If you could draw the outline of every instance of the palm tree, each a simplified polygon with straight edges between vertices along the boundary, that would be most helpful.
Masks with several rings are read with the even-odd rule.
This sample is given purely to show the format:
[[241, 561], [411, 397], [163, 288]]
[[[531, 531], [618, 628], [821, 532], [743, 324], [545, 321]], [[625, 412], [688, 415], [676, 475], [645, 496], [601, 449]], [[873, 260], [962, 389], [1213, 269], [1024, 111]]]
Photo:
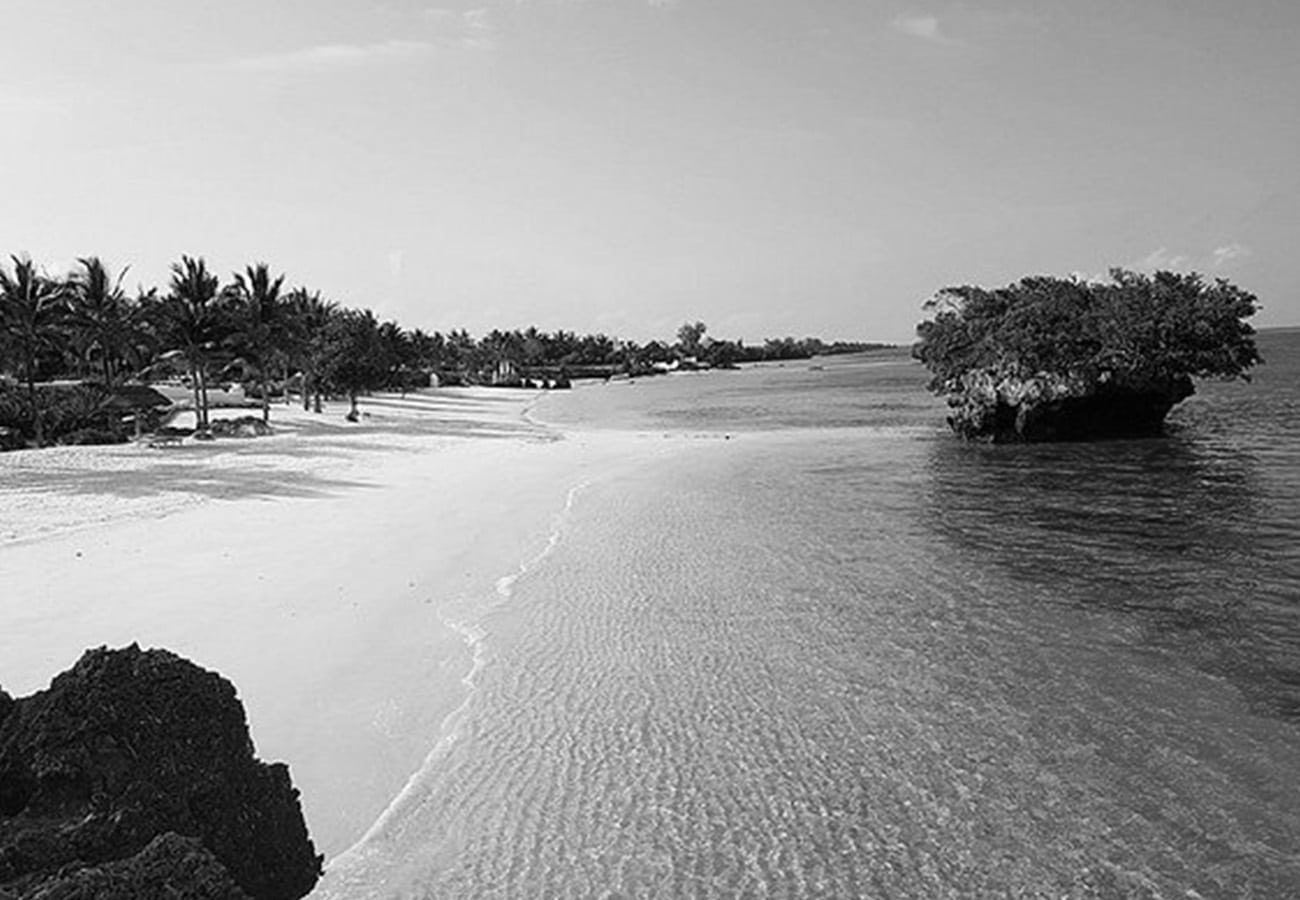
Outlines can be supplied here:
[[383, 385], [388, 376], [379, 336], [380, 324], [371, 310], [356, 310], [346, 309], [331, 319], [326, 330], [327, 346], [324, 371], [332, 385], [347, 393], [350, 403], [348, 419], [355, 422], [358, 417], [358, 395], [363, 391], [372, 390]]
[[330, 322], [340, 315], [340, 307], [334, 302], [322, 299], [319, 292], [308, 292], [306, 288], [300, 287], [287, 294], [290, 354], [302, 377], [302, 398], [304, 411], [311, 409], [314, 396], [314, 411], [320, 414], [323, 388], [322, 375], [330, 350]]
[[12, 348], [24, 376], [32, 415], [35, 444], [38, 448], [44, 444], [44, 417], [35, 384], [40, 354], [58, 346], [64, 336], [65, 300], [65, 286], [39, 273], [29, 257], [12, 256], [14, 271], [12, 276], [0, 265], [0, 328], [5, 344]]
[[381, 386], [390, 389], [398, 386], [405, 397], [410, 377], [410, 351], [411, 347], [409, 335], [394, 321], [388, 320], [380, 324], [377, 331], [377, 350], [382, 368], [387, 373]]
[[409, 335], [411, 351], [412, 364], [421, 377], [421, 383], [426, 383], [441, 367], [443, 344], [443, 338], [441, 334], [436, 332], [431, 335], [416, 327]]
[[123, 363], [130, 368], [136, 377], [143, 377], [149, 373], [163, 351], [164, 343], [158, 327], [159, 317], [156, 312], [160, 303], [157, 288], [139, 285], [134, 298], [129, 301], [133, 314], [132, 323], [133, 327], [129, 329], [123, 350]]
[[219, 279], [208, 272], [204, 259], [182, 256], [181, 261], [171, 266], [172, 276], [169, 294], [152, 305], [157, 328], [164, 344], [171, 348], [163, 357], [178, 358], [184, 362], [192, 382], [198, 429], [201, 434], [208, 431], [207, 377], [209, 369], [219, 349], [226, 327], [222, 311], [216, 300], [219, 294]]
[[268, 377], [271, 367], [288, 351], [285, 319], [286, 305], [280, 296], [284, 275], [272, 279], [265, 262], [246, 267], [245, 275], [235, 274], [233, 283], [227, 293], [233, 330], [227, 339], [237, 355], [236, 361], [257, 376], [262, 404], [263, 423], [268, 423], [270, 415]]
[[119, 379], [122, 366], [130, 357], [138, 324], [140, 306], [130, 300], [120, 286], [127, 271], [126, 267], [113, 280], [100, 259], [94, 256], [77, 260], [82, 270], [73, 273], [68, 284], [69, 318], [73, 343], [79, 353], [81, 363], [89, 367], [92, 357], [98, 357], [99, 373], [105, 385], [110, 386]]

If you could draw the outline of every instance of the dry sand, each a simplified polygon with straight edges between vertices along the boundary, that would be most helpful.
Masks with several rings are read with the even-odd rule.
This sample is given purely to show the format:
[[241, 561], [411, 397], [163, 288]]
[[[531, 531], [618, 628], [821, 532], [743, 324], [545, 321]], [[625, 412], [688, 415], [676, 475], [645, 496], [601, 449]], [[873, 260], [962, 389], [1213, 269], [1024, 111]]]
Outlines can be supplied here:
[[18, 696], [43, 688], [90, 646], [164, 646], [230, 678], [238, 688], [260, 756], [289, 762], [318, 848], [332, 857], [354, 842], [385, 808], [436, 741], [443, 719], [464, 700], [472, 653], [460, 615], [547, 542], [571, 487], [667, 450], [666, 443], [623, 434], [565, 436], [523, 418], [536, 393], [478, 389], [366, 398], [362, 423], [346, 423], [340, 403], [317, 415], [277, 405], [271, 415], [276, 434], [259, 438], [226, 438], [158, 450], [136, 445], [0, 453], [0, 686]]

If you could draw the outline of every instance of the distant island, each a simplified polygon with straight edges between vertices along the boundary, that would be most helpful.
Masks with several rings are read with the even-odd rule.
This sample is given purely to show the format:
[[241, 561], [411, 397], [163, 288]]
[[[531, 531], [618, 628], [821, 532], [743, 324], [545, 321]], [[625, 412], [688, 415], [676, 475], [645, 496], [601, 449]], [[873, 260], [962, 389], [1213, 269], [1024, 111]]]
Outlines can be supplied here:
[[[139, 389], [153, 381], [172, 380], [191, 391], [199, 437], [211, 436], [209, 391], [236, 383], [261, 406], [261, 425], [269, 423], [271, 398], [298, 394], [304, 407], [320, 411], [323, 397], [347, 397], [355, 419], [358, 395], [380, 390], [411, 390], [429, 386], [475, 384], [511, 387], [568, 387], [573, 379], [652, 375], [669, 371], [735, 367], [739, 363], [794, 359], [883, 348], [885, 344], [786, 337], [766, 340], [761, 346], [712, 338], [703, 322], [683, 323], [674, 341], [644, 343], [566, 331], [494, 330], [476, 340], [464, 329], [430, 333], [379, 319], [371, 310], [346, 308], [305, 287], [291, 288], [263, 262], [251, 265], [224, 284], [201, 257], [182, 256], [172, 267], [168, 288], [124, 291], [125, 268], [115, 275], [98, 256], [82, 258], [66, 276], [49, 276], [28, 257], [14, 255], [11, 267], [0, 264], [0, 450], [64, 443], [115, 443], [127, 440], [132, 429], [157, 427], [159, 396]], [[247, 431], [259, 423], [241, 421]]]
[[1160, 433], [1171, 408], [1195, 392], [1193, 378], [1249, 379], [1248, 369], [1261, 361], [1247, 320], [1257, 311], [1257, 297], [1222, 279], [1209, 282], [1199, 275], [1162, 271], [1150, 276], [1114, 268], [1107, 283], [1037, 275], [996, 290], [970, 286], [944, 288], [925, 306], [934, 317], [919, 324], [912, 354], [934, 374], [928, 389], [946, 397], [951, 410], [947, 423], [962, 437], [995, 442], [1019, 442], [1152, 436]]

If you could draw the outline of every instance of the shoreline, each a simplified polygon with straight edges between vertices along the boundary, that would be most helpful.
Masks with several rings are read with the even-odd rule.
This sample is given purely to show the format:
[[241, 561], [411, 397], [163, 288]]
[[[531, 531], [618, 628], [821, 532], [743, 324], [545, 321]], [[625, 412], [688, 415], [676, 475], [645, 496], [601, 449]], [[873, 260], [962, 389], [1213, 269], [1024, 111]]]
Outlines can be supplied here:
[[371, 830], [445, 736], [469, 696], [484, 638], [472, 639], [476, 620], [524, 568], [555, 544], [555, 521], [581, 482], [632, 462], [652, 447], [635, 435], [573, 435], [522, 418], [538, 394], [498, 390], [365, 398], [361, 425], [344, 424], [342, 403], [318, 416], [278, 407], [272, 411], [273, 435], [161, 450], [136, 446], [70, 447], [1, 456], [0, 580], [7, 585], [0, 611], [0, 685], [17, 697], [41, 690], [90, 646], [163, 646], [225, 676], [237, 686], [259, 755], [288, 763], [318, 849], [332, 861]]

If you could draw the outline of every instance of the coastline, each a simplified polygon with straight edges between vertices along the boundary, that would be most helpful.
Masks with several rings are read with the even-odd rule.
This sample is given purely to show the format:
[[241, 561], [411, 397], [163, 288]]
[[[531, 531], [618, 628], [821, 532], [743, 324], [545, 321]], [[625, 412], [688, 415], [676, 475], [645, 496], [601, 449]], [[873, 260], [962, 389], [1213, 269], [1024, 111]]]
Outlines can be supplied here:
[[[184, 487], [207, 493], [179, 511], [141, 519], [139, 504], [116, 523], [0, 543], [0, 577], [20, 562], [37, 607], [0, 610], [0, 686], [25, 642], [13, 630], [39, 633], [53, 670], [135, 621], [154, 639], [226, 674], [240, 689], [260, 756], [291, 765], [313, 835], [329, 858], [313, 897], [655, 895], [922, 896], [946, 893], [1223, 892], [1229, 884], [1269, 897], [1295, 881], [1296, 767], [1290, 713], [1285, 666], [1264, 667], [1271, 636], [1268, 602], [1294, 583], [1293, 515], [1271, 508], [1293, 482], [1291, 461], [1215, 450], [1216, 430], [1193, 417], [1197, 439], [978, 456], [910, 418], [927, 412], [888, 371], [800, 400], [781, 384], [811, 377], [791, 370], [735, 376], [665, 380], [677, 398], [622, 384], [551, 394], [499, 391], [373, 398], [370, 417], [354, 428], [331, 410], [317, 432], [198, 446], [199, 467], [168, 449], [143, 458], [160, 496], [117, 496], [105, 477], [76, 493], [72, 474], [118, 467], [123, 494], [141, 490], [111, 453], [74, 467], [75, 454], [26, 457], [63, 473], [15, 493], [57, 525], [58, 504], [106, 511], [114, 502], [160, 503]], [[1144, 515], [1162, 503], [1189, 552], [1168, 553], [1166, 526]], [[1093, 491], [1111, 506], [1104, 516], [1055, 513], [1090, 507]], [[1204, 416], [1237, 400], [1206, 390]], [[578, 400], [592, 410], [569, 422], [557, 412]], [[638, 430], [619, 406], [651, 408]], [[1216, 829], [1189, 843], [1187, 827], [1200, 821]], [[1266, 579], [1243, 574], [1241, 559], [1255, 560]], [[820, 412], [838, 427], [805, 427]], [[745, 431], [756, 415], [777, 427]]]
[[318, 416], [284, 408], [273, 409], [274, 436], [163, 450], [134, 446], [60, 448], [0, 456], [4, 518], [0, 522], [0, 580], [7, 586], [0, 607], [0, 685], [16, 696], [42, 689], [89, 646], [164, 646], [228, 677], [238, 688], [260, 756], [289, 763], [313, 838], [329, 860], [348, 848], [372, 826], [436, 745], [450, 715], [464, 704], [482, 654], [474, 622], [555, 538], [555, 521], [582, 482], [664, 448], [627, 434], [571, 437], [523, 417], [536, 392], [472, 390], [366, 398], [362, 425], [348, 426], [337, 403]]

